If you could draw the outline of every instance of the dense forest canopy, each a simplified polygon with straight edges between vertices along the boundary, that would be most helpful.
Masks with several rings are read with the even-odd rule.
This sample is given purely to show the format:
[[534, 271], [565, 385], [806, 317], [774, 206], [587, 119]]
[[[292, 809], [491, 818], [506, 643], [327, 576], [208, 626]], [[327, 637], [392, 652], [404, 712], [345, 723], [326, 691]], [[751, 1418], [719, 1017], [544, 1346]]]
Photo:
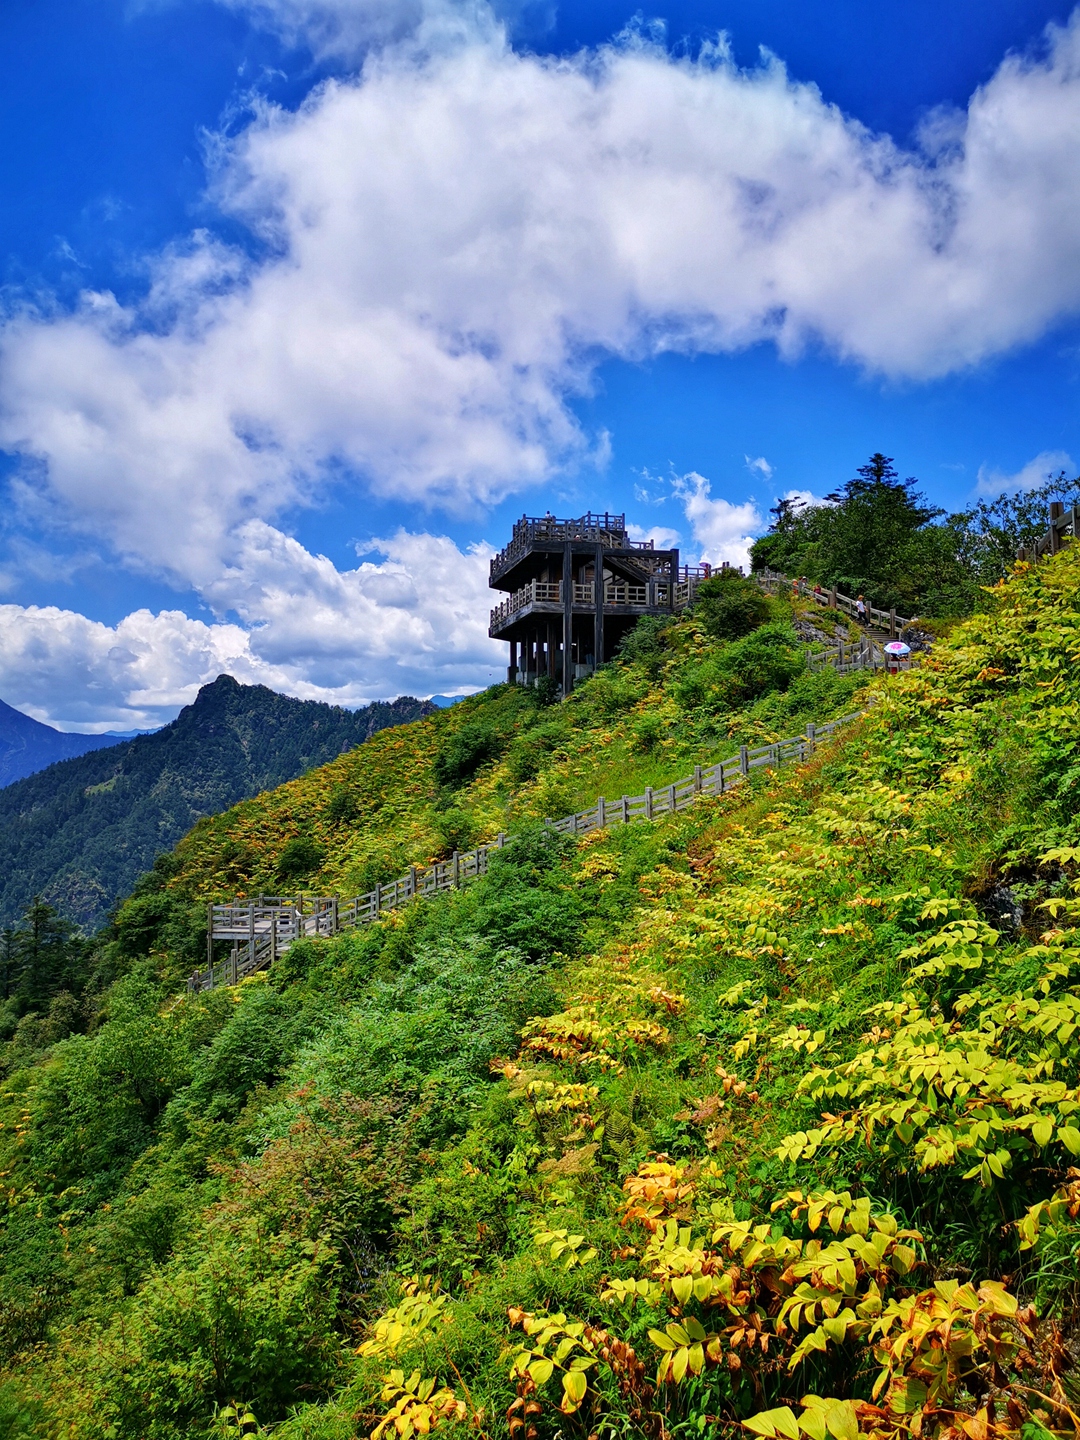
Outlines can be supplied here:
[[95, 930], [114, 901], [130, 893], [137, 880], [201, 818], [290, 779], [357, 746], [382, 729], [433, 712], [433, 705], [407, 698], [354, 710], [280, 695], [262, 686], [243, 686], [225, 674], [201, 689], [196, 700], [162, 730], [61, 762], [0, 790], [0, 923], [12, 923], [34, 897], [42, 897], [86, 930]]
[[853, 595], [863, 594], [874, 604], [909, 616], [950, 617], [966, 615], [983, 606], [984, 588], [997, 583], [1011, 570], [1021, 546], [1030, 548], [1046, 529], [1049, 503], [1059, 499], [1069, 506], [1080, 501], [1080, 478], [1068, 479], [1063, 472], [1039, 487], [976, 502], [969, 509], [948, 515], [925, 501], [914, 478], [900, 479], [892, 458], [876, 452], [852, 479], [815, 505], [786, 498], [773, 509], [770, 530], [751, 547], [754, 569], [772, 568]]

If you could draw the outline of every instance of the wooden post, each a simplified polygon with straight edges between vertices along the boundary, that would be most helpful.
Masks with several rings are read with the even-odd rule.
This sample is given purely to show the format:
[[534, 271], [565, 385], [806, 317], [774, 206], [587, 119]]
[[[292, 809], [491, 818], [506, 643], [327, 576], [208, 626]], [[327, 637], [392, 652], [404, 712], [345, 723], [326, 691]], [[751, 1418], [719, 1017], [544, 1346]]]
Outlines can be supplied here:
[[813, 723], [809, 723], [806, 729], [806, 736], [809, 750], [812, 754], [816, 745], [816, 729]]
[[270, 964], [271, 968], [277, 959], [277, 934], [278, 916], [276, 912], [271, 916], [270, 927]]
[[1063, 502], [1057, 501], [1051, 501], [1049, 509], [1049, 546], [1051, 555], [1059, 552], [1061, 545], [1057, 524], [1063, 514], [1064, 508]]
[[621, 822], [624, 826], [629, 820], [629, 797], [624, 794], [621, 798]]
[[213, 904], [209, 904], [208, 909], [207, 932], [207, 962], [209, 970], [212, 972], [213, 964], [213, 930], [214, 908]]
[[651, 787], [647, 787], [644, 794], [645, 808], [645, 817], [648, 821], [653, 819], [653, 793]]
[[598, 798], [597, 805], [597, 824], [598, 828], [606, 828], [605, 804], [605, 800], [602, 795]]
[[417, 894], [417, 868], [414, 864], [409, 866], [409, 892], [411, 898]]
[[895, 608], [891, 608], [889, 613], [890, 621], [890, 638], [895, 639], [897, 635], [897, 620]]
[[460, 860], [459, 851], [454, 850], [452, 860], [452, 884], [454, 888], [458, 888], [460, 884]]
[[381, 884], [377, 882], [373, 892], [374, 898], [374, 908], [376, 919], [381, 913]]
[[695, 765], [693, 775], [693, 788], [695, 797], [701, 794], [702, 788], [702, 767], [699, 765]]
[[837, 608], [837, 591], [835, 586], [831, 588], [829, 595], [829, 608], [836, 610]]
[[565, 699], [571, 692], [573, 684], [572, 674], [573, 626], [573, 556], [572, 543], [567, 541], [564, 545], [562, 592], [563, 609], [562, 664], [562, 695]]
[[748, 746], [742, 745], [739, 751], [739, 762], [741, 775], [745, 777], [749, 775], [749, 765]]
[[506, 837], [505, 833], [500, 831], [497, 836], [496, 844], [500, 849], [504, 847], [506, 842]]
[[594, 570], [594, 672], [604, 663], [604, 647], [605, 643], [604, 632], [603, 591], [603, 545], [597, 544], [595, 549]]
[[673, 782], [668, 788], [668, 796], [669, 812], [673, 814], [676, 812], [676, 786]]

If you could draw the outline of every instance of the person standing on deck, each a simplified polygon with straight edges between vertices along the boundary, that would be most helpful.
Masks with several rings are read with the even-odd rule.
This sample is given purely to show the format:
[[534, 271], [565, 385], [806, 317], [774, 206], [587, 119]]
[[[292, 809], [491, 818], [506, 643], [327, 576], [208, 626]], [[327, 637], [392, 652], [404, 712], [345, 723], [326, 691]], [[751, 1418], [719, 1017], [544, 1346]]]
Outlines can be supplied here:
[[859, 595], [856, 602], [856, 610], [859, 623], [865, 624], [867, 617], [867, 609], [863, 595]]

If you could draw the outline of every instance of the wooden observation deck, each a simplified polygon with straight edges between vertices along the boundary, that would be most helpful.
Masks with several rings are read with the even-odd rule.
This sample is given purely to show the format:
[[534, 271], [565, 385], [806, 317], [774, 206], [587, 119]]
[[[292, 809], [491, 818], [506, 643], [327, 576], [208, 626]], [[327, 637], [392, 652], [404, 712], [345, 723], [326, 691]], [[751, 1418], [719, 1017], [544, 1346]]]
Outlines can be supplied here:
[[489, 635], [510, 642], [508, 681], [532, 684], [546, 674], [568, 695], [574, 684], [614, 654], [621, 640], [643, 615], [666, 615], [688, 605], [698, 582], [711, 574], [709, 567], [679, 567], [679, 549], [656, 549], [652, 541], [634, 541], [629, 536], [623, 515], [588, 513], [578, 519], [524, 516], [515, 523], [510, 543], [491, 560], [489, 586], [509, 594], [491, 613]]

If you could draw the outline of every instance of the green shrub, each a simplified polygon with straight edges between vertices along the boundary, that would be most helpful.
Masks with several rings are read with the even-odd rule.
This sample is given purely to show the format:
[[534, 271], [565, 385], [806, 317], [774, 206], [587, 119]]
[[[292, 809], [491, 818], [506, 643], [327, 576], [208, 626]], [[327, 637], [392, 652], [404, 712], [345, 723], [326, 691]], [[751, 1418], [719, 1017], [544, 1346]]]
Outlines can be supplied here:
[[325, 858], [325, 849], [309, 836], [302, 835], [293, 837], [285, 845], [278, 860], [277, 876], [283, 883], [298, 882], [308, 879], [321, 867]]
[[474, 776], [479, 769], [502, 753], [505, 748], [505, 739], [491, 726], [482, 722], [464, 724], [446, 738], [435, 757], [433, 765], [433, 773], [438, 784], [449, 789], [458, 788]]
[[805, 651], [788, 625], [773, 623], [759, 628], [739, 640], [731, 642], [715, 655], [685, 670], [674, 688], [677, 700], [684, 706], [723, 712], [750, 703], [771, 692], [784, 690], [806, 670]]
[[533, 725], [515, 738], [509, 748], [507, 756], [507, 769], [510, 780], [517, 786], [535, 778], [555, 750], [568, 739], [571, 732], [562, 715], [553, 719]]
[[748, 634], [767, 621], [771, 612], [768, 599], [757, 583], [728, 570], [712, 577], [699, 586], [695, 600], [695, 611], [710, 635], [719, 640], [736, 640]]
[[465, 851], [473, 846], [476, 836], [476, 825], [472, 816], [459, 807], [455, 806], [444, 811], [435, 818], [434, 827], [443, 854], [450, 854], [455, 851]]

